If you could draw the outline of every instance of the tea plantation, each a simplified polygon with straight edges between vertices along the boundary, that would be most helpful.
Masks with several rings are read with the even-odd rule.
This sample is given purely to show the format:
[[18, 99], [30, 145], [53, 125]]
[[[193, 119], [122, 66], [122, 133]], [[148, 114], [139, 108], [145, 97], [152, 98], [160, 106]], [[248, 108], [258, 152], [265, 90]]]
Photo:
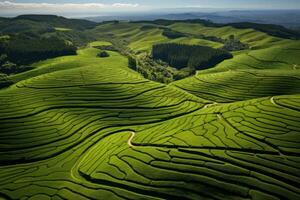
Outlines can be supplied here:
[[[261, 200], [300, 199], [300, 41], [275, 37], [250, 29], [239, 29], [231, 27], [207, 27], [201, 24], [179, 23], [164, 25], [151, 24], [150, 28], [141, 28], [149, 23], [136, 23], [122, 22], [101, 24], [86, 32], [95, 36], [99, 40], [77, 50], [77, 55], [58, 57], [34, 63], [32, 70], [6, 77], [13, 84], [0, 90], [0, 199], [60, 200], [67, 199], [98, 199], [102, 200], [125, 199], [161, 199], [200, 200], [204, 199]], [[117, 41], [123, 41], [122, 48], [127, 48], [128, 52], [138, 58], [144, 54], [149, 54], [153, 45], [161, 43], [173, 43], [208, 46], [215, 48], [221, 47], [222, 43], [197, 37], [197, 33], [225, 39], [233, 33], [240, 41], [249, 45], [249, 49], [233, 52], [233, 57], [209, 69], [197, 71], [195, 75], [167, 84], [151, 81], [128, 67], [128, 59], [125, 52], [107, 50], [109, 57], [100, 58], [96, 55], [101, 51], [99, 47], [113, 44]], [[186, 34], [186, 37], [172, 39], [164, 37], [162, 27]], [[59, 31], [66, 31], [62, 26]]]

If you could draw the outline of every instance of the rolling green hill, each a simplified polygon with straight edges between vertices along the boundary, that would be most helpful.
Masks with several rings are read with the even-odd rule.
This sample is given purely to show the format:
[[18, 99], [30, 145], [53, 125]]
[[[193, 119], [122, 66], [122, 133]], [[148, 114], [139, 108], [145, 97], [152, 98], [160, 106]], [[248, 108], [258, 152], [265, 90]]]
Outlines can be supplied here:
[[[252, 29], [240, 29], [229, 26], [219, 27], [187, 22], [161, 23], [137, 22], [107, 22], [81, 32], [98, 40], [78, 48], [76, 55], [63, 56], [45, 60], [31, 64], [32, 70], [7, 76], [0, 75], [0, 83], [10, 83], [10, 86], [0, 89], [0, 199], [98, 199], [102, 200], [125, 199], [193, 199], [276, 200], [283, 199], [296, 200], [300, 198], [300, 142], [300, 41], [277, 37]], [[133, 70], [128, 67], [128, 57], [132, 56], [137, 61], [137, 68], [148, 67], [141, 64], [146, 59], [159, 74], [184, 72], [152, 60], [150, 55], [153, 45], [167, 43], [208, 46], [214, 48], [221, 48], [229, 35], [233, 35], [240, 41], [249, 45], [249, 49], [230, 52], [234, 58], [222, 62], [211, 68], [197, 71], [194, 75], [166, 84], [146, 79], [143, 71]], [[167, 28], [182, 33], [186, 36], [175, 39], [164, 37], [163, 32]], [[102, 58], [98, 57], [101, 47], [114, 47], [113, 51], [106, 50], [110, 57]], [[68, 27], [58, 26], [61, 32], [71, 32]]]
[[53, 15], [20, 15], [20, 16], [13, 18], [0, 18], [0, 32], [3, 33], [14, 33], [12, 34], [23, 32], [33, 31], [41, 33], [49, 31], [53, 31], [56, 27], [60, 27], [77, 30], [84, 30], [93, 28], [98, 24], [93, 22], [85, 20], [77, 19], [68, 19], [66, 18]]

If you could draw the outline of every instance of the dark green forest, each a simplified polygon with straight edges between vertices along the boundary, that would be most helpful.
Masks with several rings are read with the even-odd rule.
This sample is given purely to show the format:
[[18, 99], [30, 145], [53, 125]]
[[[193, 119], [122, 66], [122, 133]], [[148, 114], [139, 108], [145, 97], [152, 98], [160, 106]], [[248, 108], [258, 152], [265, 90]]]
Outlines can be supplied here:
[[0, 72], [7, 74], [12, 74], [22, 72], [32, 68], [27, 66], [25, 66], [38, 61], [65, 55], [75, 55], [77, 48], [73, 45], [57, 37], [53, 36], [47, 38], [45, 37], [31, 37], [27, 35], [22, 34], [18, 35], [12, 35], [8, 40], [4, 39], [0, 42], [0, 53], [1, 57], [0, 62]]
[[183, 37], [187, 36], [183, 33], [168, 29], [165, 29], [162, 34], [164, 36], [170, 39], [174, 39]]
[[227, 59], [233, 58], [229, 52], [223, 51], [225, 50], [214, 49], [210, 47], [194, 45], [177, 44], [173, 43], [167, 44], [160, 44], [154, 45], [152, 51], [152, 55], [155, 60], [161, 60], [168, 63], [171, 66], [175, 68], [180, 69], [187, 67], [193, 69], [205, 69], [213, 66]]
[[57, 37], [42, 38], [30, 37], [23, 35], [19, 35], [15, 36], [12, 36], [10, 40], [0, 43], [0, 54], [6, 54], [9, 60], [19, 65], [24, 64], [29, 64], [41, 60], [55, 57], [65, 55], [72, 55], [76, 54], [76, 47], [71, 44], [69, 44], [63, 40]]

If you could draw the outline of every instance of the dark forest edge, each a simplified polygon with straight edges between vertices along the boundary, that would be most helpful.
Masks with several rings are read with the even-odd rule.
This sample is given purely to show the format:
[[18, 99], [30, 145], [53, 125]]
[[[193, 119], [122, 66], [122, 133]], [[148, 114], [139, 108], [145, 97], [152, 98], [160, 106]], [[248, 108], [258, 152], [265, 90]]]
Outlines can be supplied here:
[[167, 44], [158, 44], [153, 46], [152, 51], [152, 55], [153, 59], [157, 60], [161, 60], [167, 63], [171, 66], [177, 69], [189, 68], [193, 70], [201, 70], [206, 69], [212, 67], [221, 62], [225, 60], [234, 57], [230, 53], [224, 50], [211, 48], [211, 47], [195, 45], [178, 44], [174, 43]]
[[163, 44], [157, 44], [152, 47], [152, 51], [150, 55], [139, 56], [137, 59], [134, 55], [125, 54], [128, 58], [129, 67], [143, 75], [146, 78], [155, 81], [163, 83], [170, 83], [174, 81], [182, 79], [195, 74], [197, 70], [202, 70], [210, 68], [225, 60], [233, 57], [232, 54], [222, 49], [216, 49], [209, 47], [197, 45], [188, 45], [172, 43], [167, 43]]
[[286, 39], [296, 39], [294, 40], [300, 39], [300, 31], [294, 30], [289, 29], [279, 25], [267, 24], [263, 24], [247, 22], [234, 23], [222, 24], [215, 23], [208, 20], [198, 19], [178, 20], [173, 20], [157, 19], [159, 20], [149, 21], [140, 21], [130, 22], [133, 23], [146, 23], [159, 25], [168, 26], [177, 23], [188, 23], [201, 24], [208, 27], [214, 27], [218, 28], [226, 26], [231, 26], [235, 28], [243, 29], [247, 29], [248, 28], [263, 32], [272, 36], [278, 37]]

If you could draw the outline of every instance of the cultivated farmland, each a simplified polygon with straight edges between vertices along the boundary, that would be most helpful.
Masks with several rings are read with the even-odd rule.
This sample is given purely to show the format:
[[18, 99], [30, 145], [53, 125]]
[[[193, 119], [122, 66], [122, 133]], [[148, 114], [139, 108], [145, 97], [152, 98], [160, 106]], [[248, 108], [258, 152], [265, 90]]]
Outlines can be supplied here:
[[[164, 25], [158, 24], [121, 22], [117, 24], [112, 22], [99, 25], [85, 32], [99, 39], [78, 49], [76, 55], [62, 56], [34, 63], [31, 70], [6, 77], [3, 81], [11, 81], [11, 86], [0, 89], [0, 199], [110, 199], [230, 199], [243, 200], [286, 199], [295, 200], [300, 199], [300, 176], [300, 51], [300, 42], [296, 40], [284, 39], [251, 29], [237, 29], [229, 26], [221, 27], [207, 27], [203, 25], [185, 22]], [[153, 45], [163, 43], [174, 43], [190, 45], [199, 45], [217, 48], [224, 46], [221, 42], [208, 40], [208, 36], [225, 40], [233, 34], [242, 42], [249, 45], [249, 49], [232, 52], [233, 57], [209, 69], [198, 71], [192, 76], [166, 84], [150, 80], [128, 67], [128, 55], [135, 57], [139, 65], [139, 58], [150, 53]], [[171, 39], [161, 35], [166, 28], [185, 34], [184, 37]], [[101, 58], [96, 55], [101, 51], [98, 47], [115, 45], [116, 51], [107, 50], [109, 57]], [[57, 31], [68, 32], [73, 30], [60, 27]]]

